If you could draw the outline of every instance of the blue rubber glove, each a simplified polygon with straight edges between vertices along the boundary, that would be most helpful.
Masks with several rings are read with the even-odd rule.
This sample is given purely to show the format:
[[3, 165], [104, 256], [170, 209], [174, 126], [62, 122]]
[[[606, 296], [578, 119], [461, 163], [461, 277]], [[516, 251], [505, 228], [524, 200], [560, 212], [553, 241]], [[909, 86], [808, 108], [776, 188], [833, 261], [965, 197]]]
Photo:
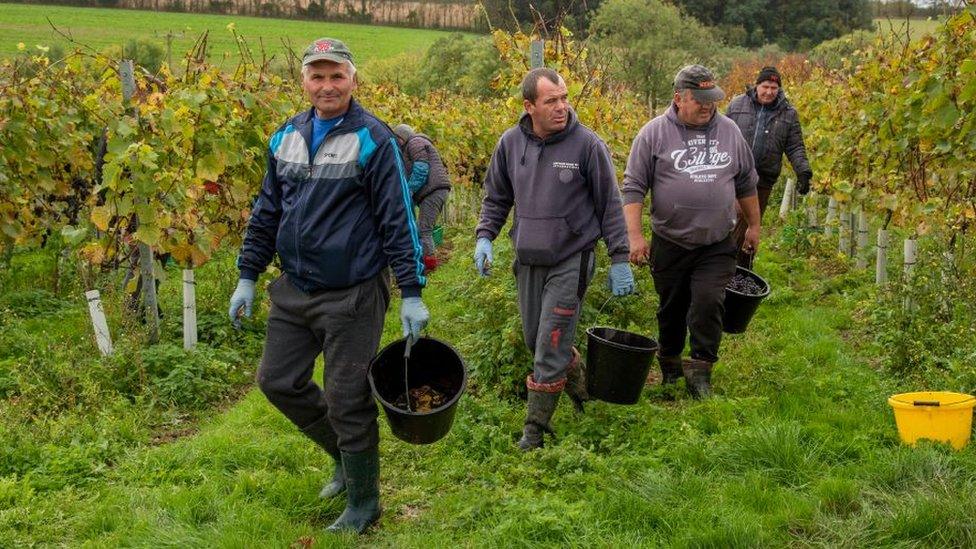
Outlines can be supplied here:
[[424, 161], [418, 161], [413, 164], [411, 173], [408, 180], [408, 187], [411, 195], [415, 193], [427, 183], [430, 168], [428, 163]]
[[401, 318], [403, 333], [404, 337], [411, 336], [415, 341], [421, 337], [421, 333], [429, 321], [429, 312], [420, 297], [407, 297], [402, 299], [401, 310]]
[[478, 271], [481, 276], [486, 277], [490, 275], [490, 266], [493, 261], [492, 248], [492, 242], [488, 238], [482, 237], [477, 239], [474, 257], [475, 264]]
[[635, 286], [635, 280], [630, 266], [628, 262], [611, 263], [608, 280], [608, 287], [612, 292], [614, 296], [625, 296], [634, 292]]
[[243, 316], [251, 318], [255, 292], [255, 281], [241, 278], [238, 282], [238, 284], [230, 300], [229, 317], [232, 322], [238, 322], [238, 314], [243, 307]]

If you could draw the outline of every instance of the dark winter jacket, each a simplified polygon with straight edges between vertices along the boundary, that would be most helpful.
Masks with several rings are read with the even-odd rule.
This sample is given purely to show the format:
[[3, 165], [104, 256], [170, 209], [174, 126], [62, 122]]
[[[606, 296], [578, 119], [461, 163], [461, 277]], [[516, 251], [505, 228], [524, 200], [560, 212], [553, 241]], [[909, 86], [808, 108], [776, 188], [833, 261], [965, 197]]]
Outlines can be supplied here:
[[439, 153], [428, 136], [416, 132], [403, 145], [404, 158], [406, 172], [409, 179], [413, 171], [414, 164], [419, 162], [427, 164], [427, 176], [426, 183], [413, 193], [414, 204], [421, 202], [425, 197], [438, 190], [451, 189], [449, 175]]
[[760, 177], [760, 186], [772, 186], [780, 174], [782, 167], [782, 158], [784, 151], [798, 177], [812, 178], [812, 172], [806, 155], [801, 128], [797, 112], [786, 98], [782, 88], [771, 105], [761, 105], [756, 96], [756, 91], [753, 87], [744, 94], [735, 97], [728, 105], [726, 115], [733, 120], [752, 149], [756, 164], [756, 170]]
[[401, 154], [394, 135], [388, 127], [354, 100], [341, 122], [330, 131], [309, 162], [313, 109], [292, 117], [271, 138], [267, 158], [267, 169], [259, 196], [254, 205], [238, 262], [242, 278], [256, 280], [277, 253], [290, 281], [303, 291], [348, 288], [371, 278], [390, 264], [404, 296], [419, 296], [425, 283], [419, 234], [413, 215]]
[[593, 131], [580, 124], [571, 110], [564, 130], [540, 140], [533, 132], [531, 118], [524, 113], [518, 123], [503, 134], [492, 156], [485, 181], [486, 192], [476, 233], [478, 237], [495, 239], [505, 222], [511, 209], [515, 207], [515, 219], [510, 233], [519, 262], [528, 265], [552, 266], [580, 251], [592, 249], [602, 235], [613, 263], [626, 262], [629, 255], [629, 245], [616, 176], [607, 146]]

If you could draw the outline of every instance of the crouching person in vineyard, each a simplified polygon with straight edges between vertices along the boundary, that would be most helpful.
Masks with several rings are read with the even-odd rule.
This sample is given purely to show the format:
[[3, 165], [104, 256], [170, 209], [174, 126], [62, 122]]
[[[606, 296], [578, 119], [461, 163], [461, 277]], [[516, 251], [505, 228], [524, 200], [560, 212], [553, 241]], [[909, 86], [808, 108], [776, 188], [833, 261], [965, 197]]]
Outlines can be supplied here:
[[[352, 99], [356, 83], [352, 54], [342, 42], [324, 37], [306, 48], [303, 59], [302, 85], [313, 107], [289, 119], [271, 138], [264, 181], [253, 208], [238, 262], [241, 277], [230, 303], [230, 318], [251, 314], [255, 282], [277, 252], [284, 273], [267, 287], [271, 300], [264, 351], [256, 379], [270, 402], [335, 460], [334, 475], [319, 494], [327, 498], [347, 492], [346, 509], [328, 529], [363, 532], [380, 517], [377, 409], [367, 380], [367, 365], [378, 349], [390, 295], [388, 264], [393, 270], [403, 297], [401, 312], [404, 333], [418, 338], [429, 317], [420, 295], [425, 282], [418, 233], [410, 206], [410, 197], [395, 137], [386, 125]], [[316, 357], [324, 354], [324, 383], [321, 387], [311, 380]]]
[[594, 248], [600, 236], [605, 240], [611, 260], [609, 283], [615, 296], [632, 294], [635, 282], [628, 261], [628, 243], [615, 171], [606, 144], [591, 130], [580, 124], [569, 105], [566, 83], [554, 70], [541, 68], [530, 71], [522, 82], [524, 112], [516, 126], [504, 132], [494, 151], [485, 180], [486, 191], [476, 232], [475, 264], [481, 275], [487, 277], [492, 259], [492, 245], [514, 205], [516, 218], [511, 232], [516, 256], [513, 267], [517, 282], [519, 307], [525, 343], [534, 357], [532, 372], [527, 378], [528, 408], [522, 436], [517, 445], [524, 451], [542, 447], [544, 432], [551, 432], [550, 421], [564, 388], [579, 410], [587, 397], [580, 355], [573, 344], [583, 298], [595, 267]]
[[429, 273], [438, 267], [438, 262], [434, 254], [435, 248], [433, 237], [433, 230], [451, 189], [448, 173], [439, 153], [428, 136], [415, 132], [411, 126], [401, 123], [393, 129], [404, 153], [405, 172], [408, 178], [408, 183], [414, 204], [419, 208], [419, 226], [425, 272]]
[[[631, 261], [639, 264], [649, 261], [656, 291], [660, 299], [657, 314], [660, 345], [658, 356], [663, 384], [673, 384], [684, 375], [688, 392], [697, 399], [711, 394], [711, 371], [717, 359], [721, 339], [725, 288], [735, 271], [738, 246], [732, 234], [737, 202], [748, 222], [742, 250], [753, 254], [759, 245], [760, 220], [756, 186], [757, 178], [751, 151], [735, 123], [716, 111], [716, 102], [726, 96], [709, 70], [698, 64], [685, 67], [675, 76], [673, 105], [666, 112], [647, 123], [634, 138], [626, 167], [623, 190], [624, 209], [628, 228]], [[652, 240], [650, 246], [644, 237], [641, 216], [646, 193], [651, 192]], [[690, 361], [681, 360], [689, 330], [691, 343]]]

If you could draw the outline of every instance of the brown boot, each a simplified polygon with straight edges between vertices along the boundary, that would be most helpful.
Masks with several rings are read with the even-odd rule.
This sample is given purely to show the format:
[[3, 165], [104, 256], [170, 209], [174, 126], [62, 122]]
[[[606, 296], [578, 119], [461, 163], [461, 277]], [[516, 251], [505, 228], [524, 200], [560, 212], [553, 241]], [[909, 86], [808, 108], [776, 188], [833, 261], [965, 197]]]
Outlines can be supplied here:
[[710, 397], [712, 393], [711, 388], [711, 374], [714, 363], [696, 359], [691, 359], [683, 364], [683, 372], [686, 382], [686, 389], [693, 398], [698, 399], [702, 399]]
[[682, 377], [683, 369], [682, 360], [680, 356], [666, 357], [658, 355], [658, 361], [661, 372], [661, 385], [667, 385], [674, 384]]
[[574, 346], [572, 349], [573, 357], [567, 369], [567, 382], [564, 389], [567, 395], [570, 399], [576, 411], [582, 413], [584, 410], [583, 403], [590, 399], [586, 387], [585, 366], [582, 362], [581, 355]]

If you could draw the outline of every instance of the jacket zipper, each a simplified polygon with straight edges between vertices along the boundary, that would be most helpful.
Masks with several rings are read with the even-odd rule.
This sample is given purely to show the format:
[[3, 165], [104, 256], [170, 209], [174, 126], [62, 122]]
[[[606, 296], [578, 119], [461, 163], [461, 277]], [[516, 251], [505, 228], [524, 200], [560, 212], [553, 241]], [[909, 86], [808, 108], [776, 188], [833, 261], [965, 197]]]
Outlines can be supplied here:
[[760, 122], [766, 106], [762, 105], [757, 117], [756, 122], [756, 127], [754, 131], [754, 136], [752, 144], [752, 149], [755, 150], [756, 143], [760, 127]]
[[297, 263], [297, 268], [299, 276], [303, 276], [302, 267], [302, 263], [300, 242], [301, 238], [301, 222], [305, 217], [308, 195], [311, 184], [311, 178], [314, 164], [314, 158], [320, 148], [333, 136], [348, 133], [348, 131], [335, 133], [333, 130], [340, 126], [343, 120], [340, 120], [324, 138], [315, 151], [310, 151], [309, 161], [306, 167], [306, 178], [302, 195], [300, 197], [301, 208], [300, 213], [295, 222], [295, 243]]

